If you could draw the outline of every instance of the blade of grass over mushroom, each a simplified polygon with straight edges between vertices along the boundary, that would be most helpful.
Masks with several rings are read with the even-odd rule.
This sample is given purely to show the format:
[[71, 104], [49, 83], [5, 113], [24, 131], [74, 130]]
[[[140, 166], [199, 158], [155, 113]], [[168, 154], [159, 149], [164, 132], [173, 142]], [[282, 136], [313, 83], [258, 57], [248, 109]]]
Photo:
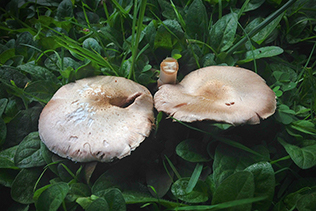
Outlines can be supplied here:
[[208, 134], [213, 138], [216, 140], [220, 141], [229, 145], [243, 150], [248, 152], [259, 156], [262, 157], [263, 155], [245, 146], [238, 142], [232, 141], [228, 139], [222, 137], [216, 136], [215, 137], [212, 133], [196, 128], [191, 126], [183, 122], [178, 120], [173, 117], [169, 117], [171, 118], [177, 122], [193, 130], [203, 133]]
[[199, 163], [197, 163], [195, 168], [190, 178], [187, 188], [186, 187], [186, 192], [189, 193], [193, 190], [197, 183], [202, 172], [203, 168], [203, 164]]
[[[296, 0], [290, 0], [287, 2], [280, 8], [268, 17], [255, 28], [251, 31], [248, 34], [249, 37], [251, 37], [258, 33], [258, 32], [270, 23], [296, 2]], [[237, 43], [233, 46], [227, 51], [227, 55], [231, 55], [233, 53], [245, 43], [246, 43], [248, 39], [247, 36], [245, 36]]]

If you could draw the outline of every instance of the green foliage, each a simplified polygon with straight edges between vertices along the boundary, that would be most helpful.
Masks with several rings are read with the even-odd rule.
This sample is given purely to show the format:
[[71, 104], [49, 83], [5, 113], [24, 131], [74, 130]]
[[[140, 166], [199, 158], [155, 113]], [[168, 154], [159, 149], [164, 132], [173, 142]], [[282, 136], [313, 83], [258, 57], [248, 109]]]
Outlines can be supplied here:
[[[194, 0], [190, 1], [176, 0], [129, 0], [125, 1], [77, 0], [10, 1], [1, 7], [0, 38], [0, 180], [4, 210], [107, 210], [111, 211], [138, 210], [283, 210], [316, 210], [316, 126], [316, 69], [316, 7], [315, 1], [301, 0], [296, 1], [264, 0]], [[241, 66], [254, 71], [262, 77], [275, 93], [277, 98], [277, 109], [274, 115], [255, 126], [241, 126], [235, 127], [220, 123], [204, 122], [186, 124], [156, 112], [155, 131], [130, 156], [112, 163], [77, 163], [61, 158], [49, 151], [41, 141], [38, 132], [38, 120], [42, 109], [61, 86], [79, 79], [99, 75], [109, 75], [125, 77], [144, 85], [154, 94], [161, 61], [169, 55], [177, 59], [180, 67], [178, 80], [197, 68], [213, 65]]]

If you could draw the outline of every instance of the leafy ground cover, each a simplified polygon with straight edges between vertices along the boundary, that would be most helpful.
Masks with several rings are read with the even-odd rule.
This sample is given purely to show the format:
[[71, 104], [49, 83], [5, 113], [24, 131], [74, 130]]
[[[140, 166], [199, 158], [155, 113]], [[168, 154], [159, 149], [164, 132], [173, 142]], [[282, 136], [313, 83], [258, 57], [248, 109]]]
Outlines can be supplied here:
[[[316, 34], [316, 2], [312, 0], [285, 1], [277, 0], [193, 0], [189, 1], [173, 0], [82, 1], [76, 0], [34, 0], [28, 1], [12, 0], [1, 5], [0, 42], [0, 147], [0, 175], [1, 207], [11, 210], [204, 210], [288, 210], [311, 211], [316, 210], [316, 130], [315, 126], [316, 98], [316, 62], [315, 58]], [[82, 78], [97, 75], [112, 75], [126, 77], [148, 87], [153, 94], [156, 90], [156, 83], [160, 62], [168, 56], [176, 57], [180, 65], [179, 80], [191, 71], [205, 66], [218, 65], [241, 66], [257, 72], [275, 92], [277, 97], [277, 111], [273, 116], [254, 126], [245, 125], [234, 127], [226, 124], [213, 122], [200, 122], [187, 124], [167, 118], [165, 114], [155, 112], [156, 119], [155, 126], [150, 136], [130, 156], [112, 163], [75, 163], [52, 154], [40, 141], [37, 130], [38, 118], [42, 109], [59, 87]]]

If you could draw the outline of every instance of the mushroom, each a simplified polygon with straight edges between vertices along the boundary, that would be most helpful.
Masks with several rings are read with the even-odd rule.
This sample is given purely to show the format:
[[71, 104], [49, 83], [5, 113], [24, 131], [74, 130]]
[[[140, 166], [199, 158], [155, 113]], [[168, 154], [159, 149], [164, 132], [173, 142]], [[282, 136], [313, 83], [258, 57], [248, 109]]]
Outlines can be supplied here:
[[159, 78], [157, 82], [157, 86], [159, 87], [163, 84], [175, 84], [177, 79], [177, 72], [179, 68], [179, 66], [177, 60], [171, 57], [167, 57], [166, 59], [161, 62], [160, 67], [160, 73]]
[[145, 87], [125, 78], [110, 76], [99, 76], [95, 77], [82, 79], [64, 86], [58, 90], [44, 108], [40, 116], [39, 123], [39, 134], [41, 139], [48, 148], [48, 149], [62, 157], [70, 159], [74, 161], [81, 162], [96, 161], [109, 162], [116, 158], [120, 159], [130, 154], [150, 133], [154, 119], [153, 112], [153, 99], [151, 94]]
[[156, 93], [154, 97], [154, 103], [157, 110], [162, 111], [168, 114], [178, 120], [186, 122], [208, 120], [212, 120], [229, 123], [235, 125], [247, 123], [250, 124], [256, 124], [260, 123], [260, 119], [265, 119], [274, 113], [276, 108], [276, 100], [275, 93], [267, 86], [265, 82], [260, 76], [253, 72], [244, 68], [224, 66], [211, 66], [196, 70], [187, 75], [180, 83], [175, 85], [167, 84], [162, 85]]

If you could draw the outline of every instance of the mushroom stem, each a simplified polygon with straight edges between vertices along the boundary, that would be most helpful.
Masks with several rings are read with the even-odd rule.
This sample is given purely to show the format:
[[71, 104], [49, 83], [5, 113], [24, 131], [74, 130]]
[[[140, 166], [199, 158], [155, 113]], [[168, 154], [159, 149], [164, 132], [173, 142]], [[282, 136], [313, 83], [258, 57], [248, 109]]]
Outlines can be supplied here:
[[157, 86], [159, 87], [164, 84], [175, 84], [177, 79], [177, 72], [179, 68], [179, 66], [177, 60], [171, 57], [168, 57], [162, 61], [160, 65], [160, 73], [159, 78], [157, 81]]

